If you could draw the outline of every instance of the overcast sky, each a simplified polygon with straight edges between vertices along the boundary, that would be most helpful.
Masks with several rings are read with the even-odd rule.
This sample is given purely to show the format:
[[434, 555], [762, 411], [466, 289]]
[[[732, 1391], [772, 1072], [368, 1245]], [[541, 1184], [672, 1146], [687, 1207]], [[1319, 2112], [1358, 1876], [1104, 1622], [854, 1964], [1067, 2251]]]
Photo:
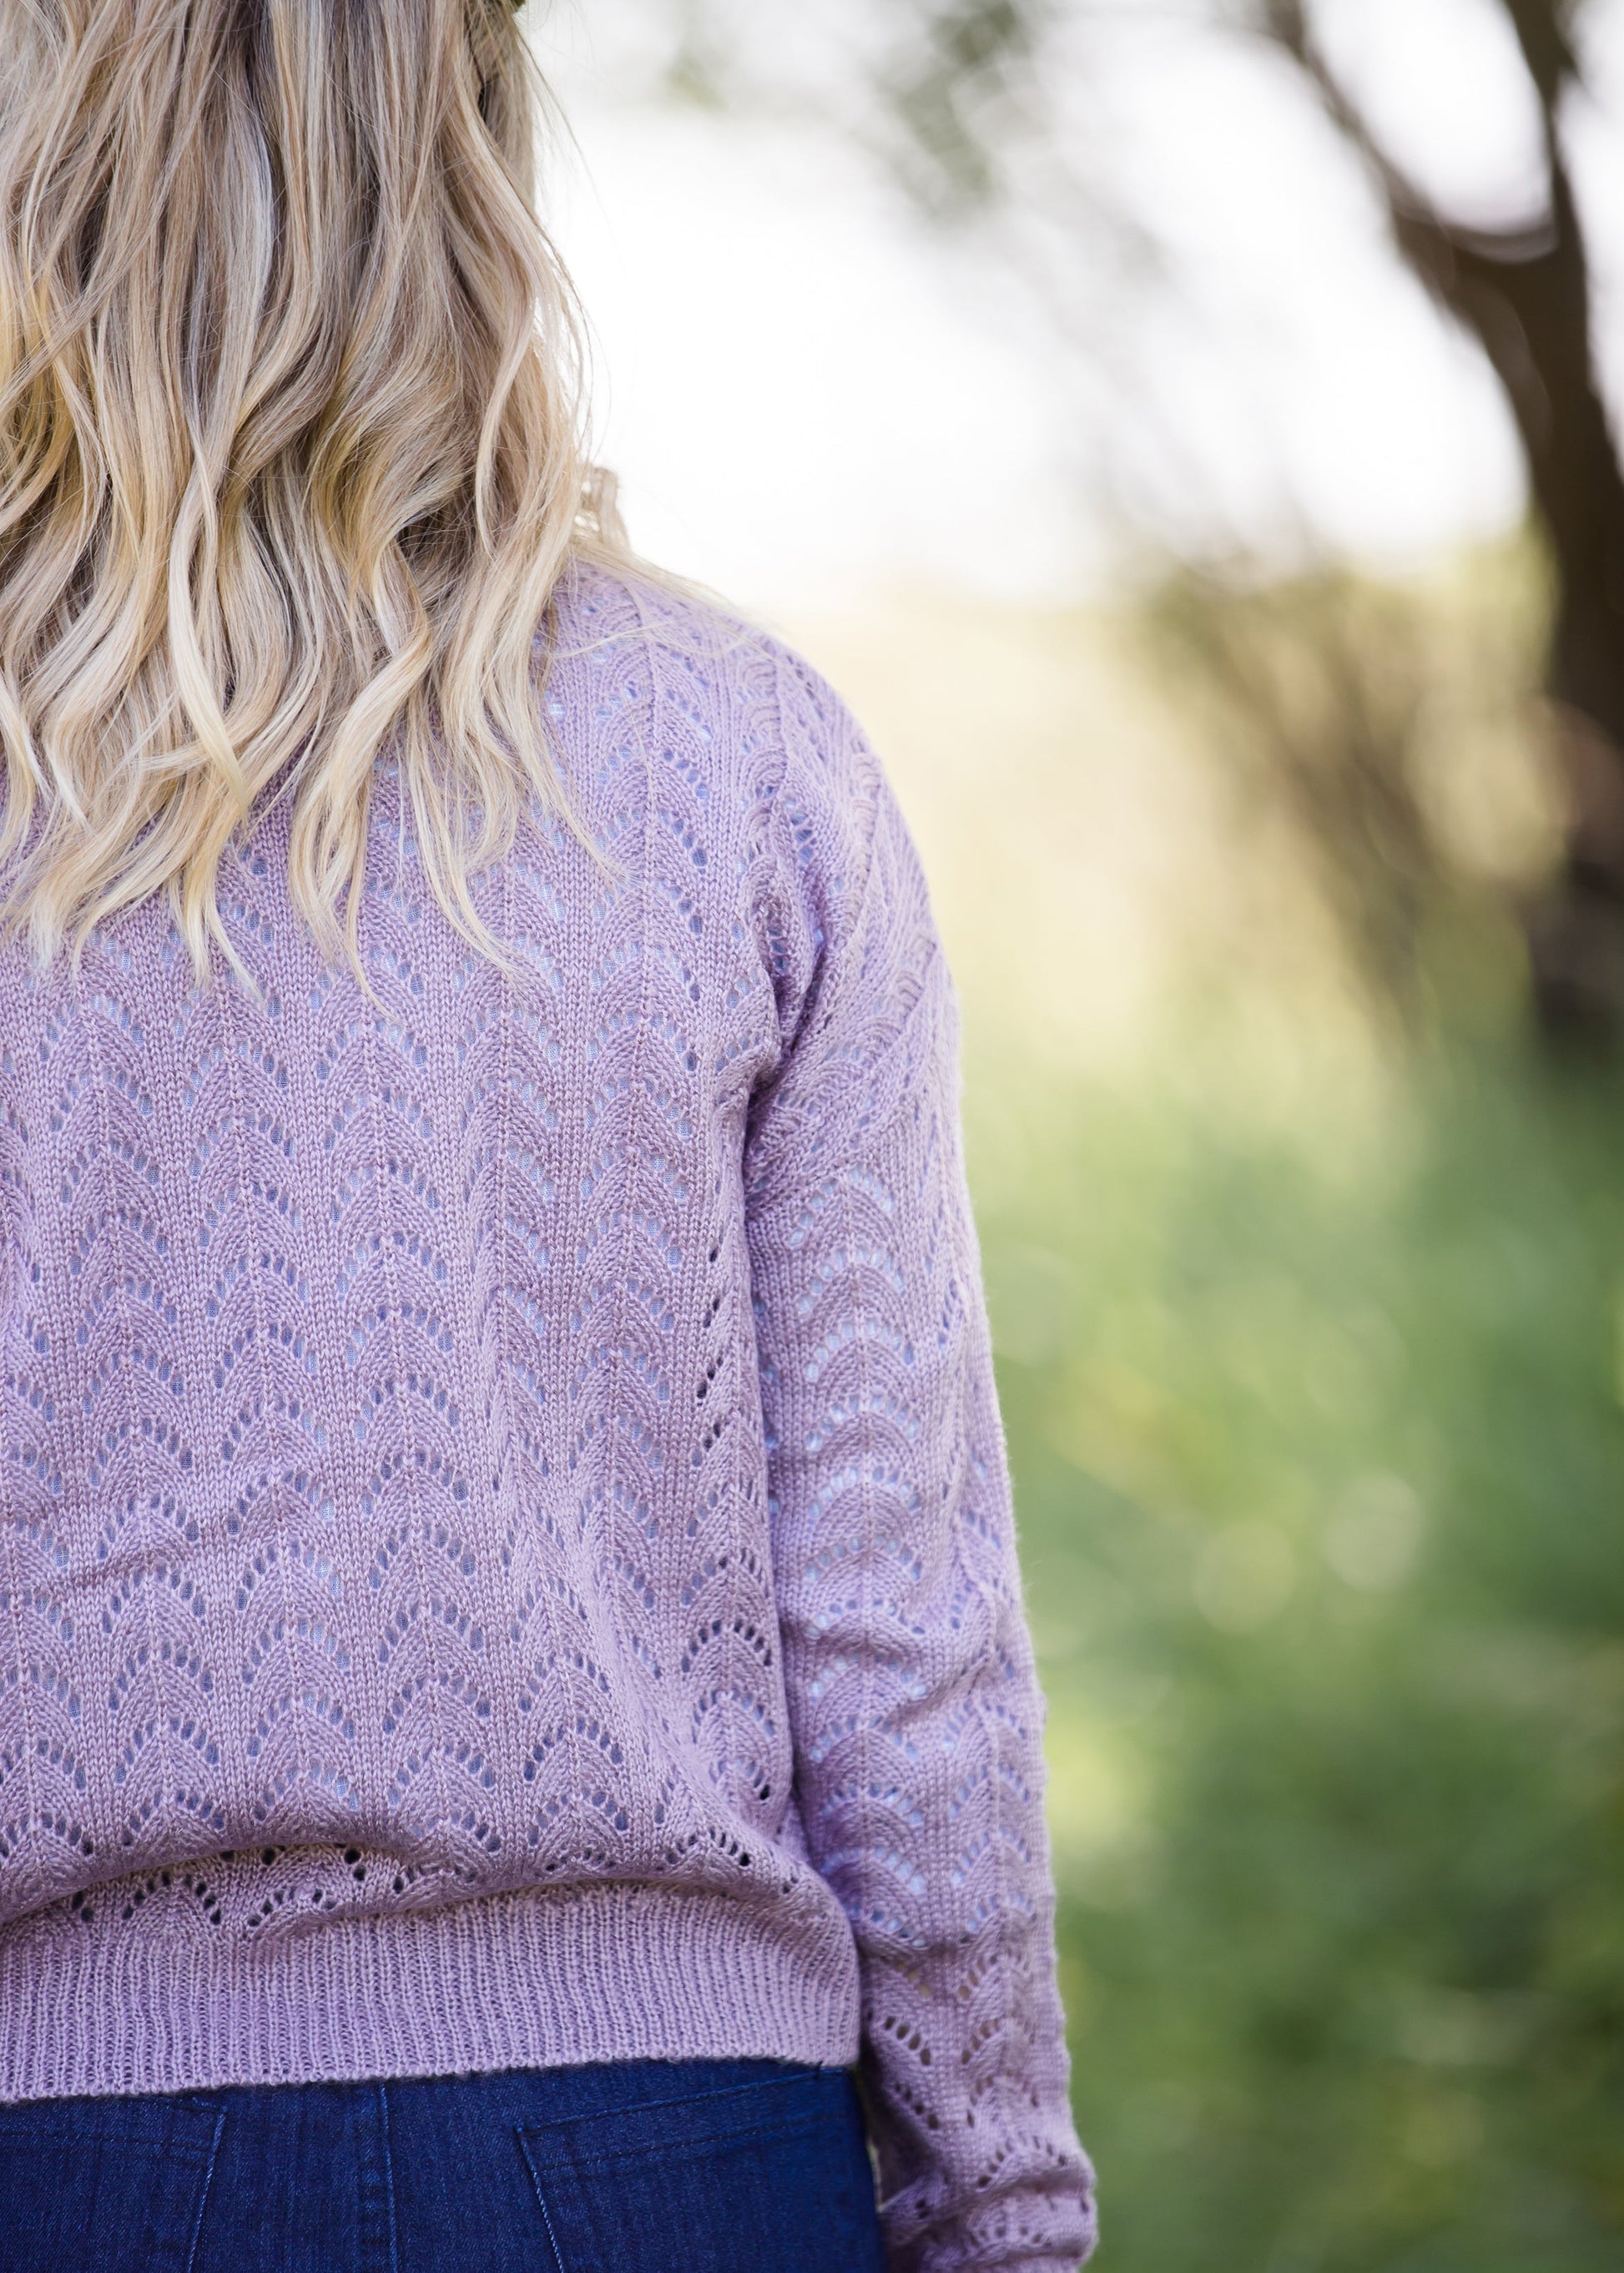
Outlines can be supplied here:
[[[1111, 424], [1022, 294], [983, 256], [932, 230], [871, 162], [814, 131], [646, 101], [580, 0], [554, 11], [537, 42], [571, 121], [579, 151], [553, 163], [548, 211], [598, 334], [601, 453], [623, 476], [635, 536], [655, 557], [761, 605], [841, 607], [898, 578], [1041, 599], [1086, 589], [1112, 558], [1086, 469], [1121, 446]], [[1301, 536], [1400, 566], [1515, 521], [1522, 495], [1512, 436], [1492, 381], [1393, 261], [1370, 191], [1287, 73], [1195, 30], [1160, 0], [1126, 0], [1089, 111], [1132, 202], [1169, 248], [1180, 287], [1133, 314], [1133, 349], [1166, 441], [1147, 466], [1167, 526], [1207, 535], [1219, 527], [1285, 551]], [[1532, 105], [1493, 0], [1326, 0], [1327, 41], [1395, 151], [1462, 217], [1489, 224], [1525, 214], [1539, 191]], [[1603, 0], [1597, 14], [1598, 103], [1574, 120], [1573, 147], [1595, 233], [1611, 349], [1624, 232], [1624, 0]]]

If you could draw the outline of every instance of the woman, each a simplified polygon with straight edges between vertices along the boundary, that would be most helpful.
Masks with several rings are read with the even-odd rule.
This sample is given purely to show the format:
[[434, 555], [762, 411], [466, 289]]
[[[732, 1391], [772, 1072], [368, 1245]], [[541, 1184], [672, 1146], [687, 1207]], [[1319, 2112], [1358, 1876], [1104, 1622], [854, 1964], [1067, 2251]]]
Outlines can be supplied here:
[[26, 2269], [763, 2269], [1071, 2267], [1091, 2243], [1089, 2173], [1070, 2126], [1041, 1798], [1040, 1724], [958, 1134], [953, 1002], [915, 857], [877, 761], [832, 694], [798, 658], [635, 566], [581, 454], [568, 293], [530, 202], [533, 107], [519, 34], [500, 0], [1, 0], [0, 696], [7, 929], [0, 986], [0, 2255]]

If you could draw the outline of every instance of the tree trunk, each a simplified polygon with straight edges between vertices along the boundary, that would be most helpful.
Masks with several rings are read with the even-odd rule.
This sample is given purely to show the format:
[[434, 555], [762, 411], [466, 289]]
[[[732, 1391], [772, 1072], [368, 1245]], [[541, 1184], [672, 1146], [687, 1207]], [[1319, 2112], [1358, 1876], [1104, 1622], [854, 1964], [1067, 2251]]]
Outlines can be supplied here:
[[1503, 387], [1522, 444], [1536, 510], [1547, 541], [1554, 587], [1546, 673], [1556, 762], [1567, 806], [1563, 861], [1549, 889], [1526, 915], [1537, 1010], [1549, 1032], [1617, 1039], [1624, 1035], [1624, 476], [1598, 384], [1591, 349], [1593, 296], [1587, 251], [1558, 131], [1558, 110], [1578, 68], [1564, 34], [1560, 0], [1503, 0], [1542, 106], [1550, 190], [1547, 217], [1531, 229], [1488, 233], [1462, 229], [1443, 217], [1382, 152], [1317, 50], [1298, 0], [1269, 0], [1268, 27], [1312, 79], [1330, 116], [1369, 162], [1385, 194], [1398, 248], [1428, 289], [1481, 345]]

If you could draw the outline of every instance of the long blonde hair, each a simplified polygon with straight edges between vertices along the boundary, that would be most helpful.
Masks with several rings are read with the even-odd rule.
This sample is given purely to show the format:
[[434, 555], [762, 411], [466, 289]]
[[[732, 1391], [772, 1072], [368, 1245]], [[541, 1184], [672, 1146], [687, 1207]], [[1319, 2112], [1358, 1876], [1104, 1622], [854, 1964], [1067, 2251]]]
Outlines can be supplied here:
[[212, 937], [239, 969], [215, 901], [221, 859], [266, 791], [291, 796], [289, 889], [319, 942], [355, 960], [370, 788], [380, 749], [391, 746], [432, 891], [462, 932], [489, 946], [467, 879], [507, 847], [525, 793], [568, 810], [538, 701], [546, 604], [572, 551], [618, 552], [623, 540], [584, 452], [580, 326], [567, 276], [534, 213], [533, 147], [539, 93], [508, 0], [0, 0], [0, 740], [6, 788], [0, 861], [26, 847], [4, 912], [42, 960], [151, 893], [165, 891], [202, 978]]

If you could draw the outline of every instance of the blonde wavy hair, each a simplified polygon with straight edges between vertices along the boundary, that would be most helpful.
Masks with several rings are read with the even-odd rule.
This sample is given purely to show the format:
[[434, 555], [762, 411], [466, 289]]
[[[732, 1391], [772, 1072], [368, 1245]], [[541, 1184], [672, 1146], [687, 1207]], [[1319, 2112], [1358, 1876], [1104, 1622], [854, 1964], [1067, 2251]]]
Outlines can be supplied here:
[[467, 880], [506, 849], [526, 795], [568, 813], [538, 700], [548, 600], [571, 554], [623, 555], [612, 492], [586, 456], [581, 328], [568, 278], [536, 215], [533, 165], [541, 90], [508, 0], [0, 0], [0, 740], [6, 788], [0, 861], [19, 855], [3, 915], [44, 963], [125, 907], [165, 891], [202, 979], [211, 937], [240, 971], [215, 900], [222, 857], [268, 791], [291, 796], [289, 889], [320, 944], [361, 967], [357, 931], [373, 767], [386, 745], [397, 759], [429, 883], [454, 924], [492, 951]]

